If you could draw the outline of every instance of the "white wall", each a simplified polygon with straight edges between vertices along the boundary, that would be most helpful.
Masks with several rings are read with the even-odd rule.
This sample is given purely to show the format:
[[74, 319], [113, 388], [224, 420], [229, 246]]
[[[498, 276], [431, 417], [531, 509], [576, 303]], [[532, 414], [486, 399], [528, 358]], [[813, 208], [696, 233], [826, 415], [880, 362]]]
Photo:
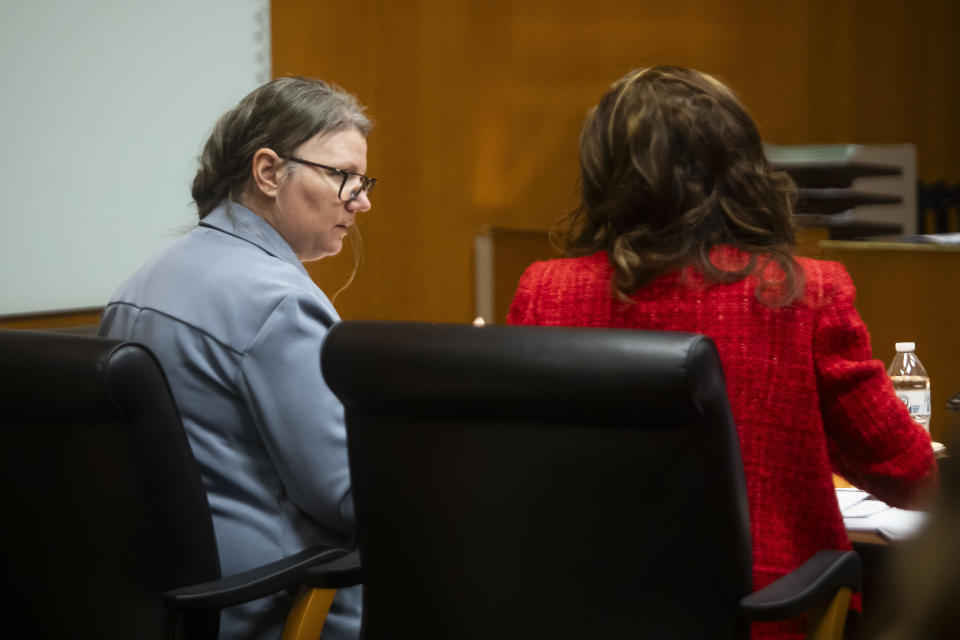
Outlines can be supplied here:
[[198, 154], [217, 117], [270, 76], [269, 0], [0, 0], [0, 303], [0, 315], [103, 306], [117, 286], [151, 255], [196, 223], [189, 190]]

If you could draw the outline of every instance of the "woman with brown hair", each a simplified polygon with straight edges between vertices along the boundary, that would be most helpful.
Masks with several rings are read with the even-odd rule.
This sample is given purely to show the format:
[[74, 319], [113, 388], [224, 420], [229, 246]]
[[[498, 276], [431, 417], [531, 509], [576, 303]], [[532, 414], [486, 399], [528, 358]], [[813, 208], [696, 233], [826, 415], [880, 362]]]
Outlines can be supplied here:
[[[855, 308], [852, 280], [840, 264], [794, 256], [793, 208], [796, 188], [788, 176], [769, 167], [756, 125], [730, 89], [713, 77], [693, 70], [662, 66], [633, 71], [617, 81], [588, 114], [580, 137], [581, 202], [556, 232], [567, 258], [535, 263], [522, 276], [507, 319], [514, 324], [628, 328], [701, 332], [715, 340], [724, 366], [732, 409], [739, 431], [751, 513], [755, 588], [761, 588], [803, 563], [819, 549], [850, 549], [834, 493], [832, 471], [897, 507], [920, 505], [937, 479], [930, 439], [897, 399], [882, 363], [872, 358], [867, 330]], [[754, 638], [801, 638], [802, 622], [754, 624]]]

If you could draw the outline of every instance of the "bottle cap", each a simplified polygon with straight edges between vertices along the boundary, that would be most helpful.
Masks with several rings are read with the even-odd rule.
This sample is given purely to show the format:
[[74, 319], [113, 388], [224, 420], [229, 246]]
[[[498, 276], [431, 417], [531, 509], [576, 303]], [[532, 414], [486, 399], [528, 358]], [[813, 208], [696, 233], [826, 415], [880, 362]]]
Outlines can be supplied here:
[[894, 345], [897, 352], [906, 352], [915, 350], [915, 342], [898, 342]]

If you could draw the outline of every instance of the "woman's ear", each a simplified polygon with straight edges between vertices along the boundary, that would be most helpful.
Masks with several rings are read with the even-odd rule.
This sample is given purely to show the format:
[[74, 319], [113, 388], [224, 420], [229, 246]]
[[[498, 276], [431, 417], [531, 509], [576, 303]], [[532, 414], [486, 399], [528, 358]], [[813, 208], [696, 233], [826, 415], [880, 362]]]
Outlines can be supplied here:
[[261, 194], [269, 198], [275, 198], [278, 191], [283, 161], [273, 149], [260, 148], [253, 154], [251, 176], [254, 189]]

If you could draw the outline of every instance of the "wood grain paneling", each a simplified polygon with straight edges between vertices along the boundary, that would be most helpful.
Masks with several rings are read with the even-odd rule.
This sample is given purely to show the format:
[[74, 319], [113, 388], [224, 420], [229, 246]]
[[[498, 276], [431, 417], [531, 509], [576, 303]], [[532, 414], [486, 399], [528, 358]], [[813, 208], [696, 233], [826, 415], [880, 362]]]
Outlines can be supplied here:
[[91, 308], [60, 312], [0, 316], [0, 329], [35, 329], [90, 328], [99, 324], [102, 308]]
[[[662, 63], [690, 66], [717, 74], [736, 89], [755, 116], [766, 139], [779, 144], [826, 143], [915, 143], [921, 179], [960, 178], [960, 98], [955, 37], [960, 31], [960, 3], [947, 0], [674, 0], [665, 3], [628, 0], [372, 0], [356, 3], [274, 0], [272, 4], [273, 71], [276, 75], [303, 74], [338, 82], [357, 94], [377, 123], [370, 139], [369, 173], [380, 178], [372, 211], [360, 217], [366, 259], [354, 284], [335, 301], [343, 317], [469, 322], [473, 313], [472, 239], [486, 227], [545, 228], [576, 201], [576, 140], [584, 113], [612, 81], [634, 67]], [[343, 255], [313, 264], [310, 271], [326, 291], [336, 291], [353, 265], [347, 250]]]

